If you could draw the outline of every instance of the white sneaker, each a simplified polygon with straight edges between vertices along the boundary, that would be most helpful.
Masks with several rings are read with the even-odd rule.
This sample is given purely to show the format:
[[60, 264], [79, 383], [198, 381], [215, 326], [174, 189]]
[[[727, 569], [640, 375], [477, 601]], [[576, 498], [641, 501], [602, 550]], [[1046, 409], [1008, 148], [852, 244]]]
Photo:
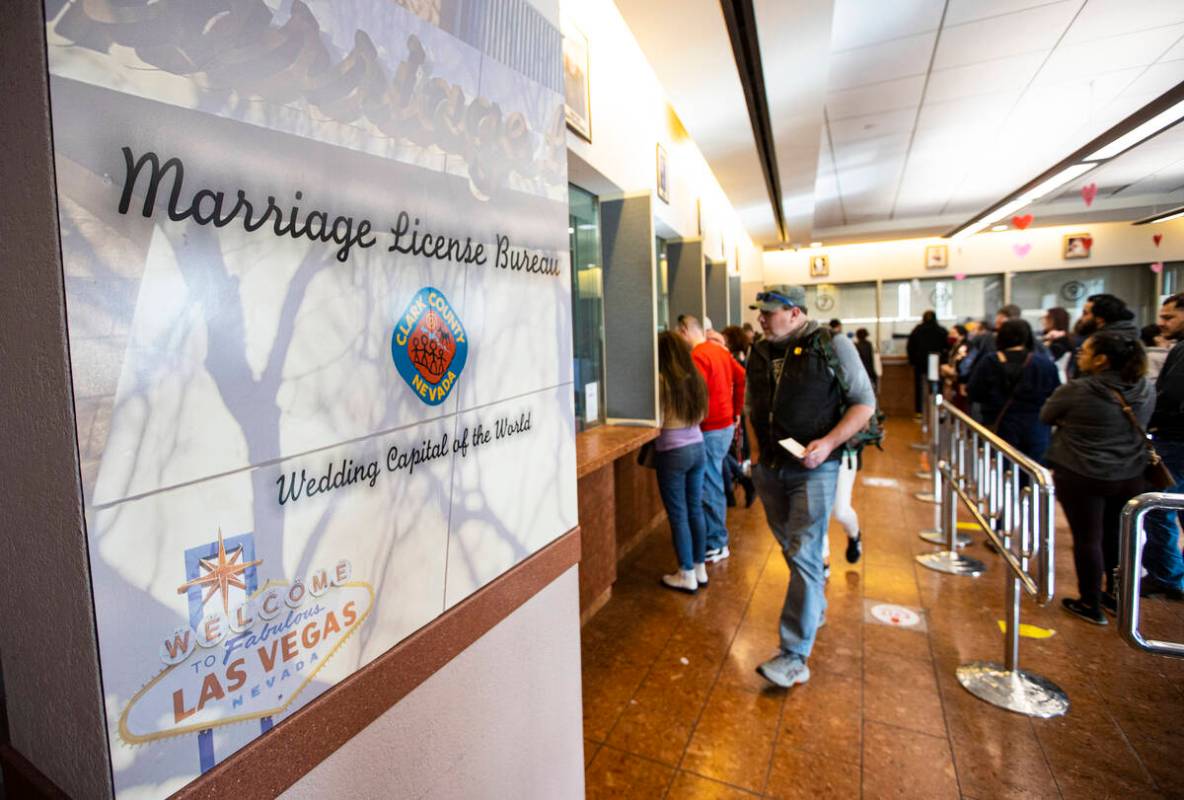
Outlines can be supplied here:
[[728, 558], [730, 555], [730, 551], [727, 545], [725, 545], [720, 548], [713, 548], [706, 551], [706, 563], [716, 563]]
[[663, 585], [669, 588], [693, 594], [698, 590], [698, 583], [694, 569], [690, 570], [680, 570], [674, 573], [662, 576], [661, 581]]
[[796, 684], [806, 683], [809, 679], [810, 672], [804, 660], [796, 654], [779, 654], [757, 667], [757, 672], [773, 684], [782, 688], [789, 688]]
[[698, 563], [694, 565], [694, 574], [698, 584], [701, 587], [706, 587], [710, 581], [704, 563]]

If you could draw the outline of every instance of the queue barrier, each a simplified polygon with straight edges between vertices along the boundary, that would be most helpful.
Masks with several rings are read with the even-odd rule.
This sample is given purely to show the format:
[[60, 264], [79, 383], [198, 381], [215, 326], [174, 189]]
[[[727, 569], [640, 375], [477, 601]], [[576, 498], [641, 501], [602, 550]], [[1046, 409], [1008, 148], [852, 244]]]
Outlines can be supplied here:
[[1145, 540], [1143, 521], [1147, 513], [1154, 510], [1164, 510], [1175, 511], [1184, 510], [1184, 495], [1153, 492], [1140, 495], [1130, 500], [1124, 507], [1121, 518], [1119, 564], [1119, 590], [1117, 622], [1121, 636], [1134, 648], [1149, 653], [1180, 658], [1184, 658], [1184, 644], [1147, 639], [1139, 632], [1140, 594], [1142, 575], [1142, 553]]
[[1024, 715], [1045, 718], [1060, 716], [1068, 712], [1069, 700], [1064, 691], [1045, 677], [1019, 669], [1020, 615], [1022, 594], [1026, 592], [1043, 606], [1053, 599], [1055, 575], [1054, 552], [1055, 515], [1052, 473], [960, 410], [946, 402], [939, 392], [931, 398], [932, 462], [944, 550], [917, 556], [917, 561], [927, 568], [949, 574], [977, 577], [987, 569], [983, 563], [959, 552], [958, 523], [959, 502], [984, 532], [1008, 568], [1006, 579], [1006, 625], [1004, 635], [1004, 663], [977, 661], [958, 666], [957, 677], [963, 687], [986, 702]]

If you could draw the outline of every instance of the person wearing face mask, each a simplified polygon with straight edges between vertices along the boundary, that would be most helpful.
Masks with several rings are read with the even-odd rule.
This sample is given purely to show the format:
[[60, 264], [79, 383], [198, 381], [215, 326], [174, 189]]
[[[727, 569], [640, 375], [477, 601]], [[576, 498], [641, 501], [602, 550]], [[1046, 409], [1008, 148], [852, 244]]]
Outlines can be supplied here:
[[1063, 598], [1062, 605], [1067, 612], [1096, 625], [1107, 625], [1106, 613], [1116, 613], [1114, 570], [1118, 563], [1120, 515], [1126, 501], [1146, 490], [1144, 471], [1149, 459], [1143, 431], [1152, 415], [1155, 400], [1154, 387], [1145, 379], [1146, 359], [1141, 343], [1118, 332], [1100, 330], [1084, 342], [1076, 358], [1080, 376], [1059, 387], [1040, 410], [1040, 421], [1055, 428], [1045, 459], [1053, 470], [1056, 498], [1060, 502], [1071, 529], [1079, 598]]
[[746, 408], [760, 456], [753, 476], [768, 522], [789, 567], [790, 578], [780, 618], [780, 649], [756, 671], [776, 686], [787, 688], [809, 680], [808, 660], [825, 611], [823, 545], [836, 492], [839, 463], [845, 444], [866, 426], [875, 409], [875, 394], [855, 347], [846, 337], [836, 337], [808, 317], [804, 286], [766, 285], [750, 308], [757, 310], [764, 337], [753, 346], [747, 365]]

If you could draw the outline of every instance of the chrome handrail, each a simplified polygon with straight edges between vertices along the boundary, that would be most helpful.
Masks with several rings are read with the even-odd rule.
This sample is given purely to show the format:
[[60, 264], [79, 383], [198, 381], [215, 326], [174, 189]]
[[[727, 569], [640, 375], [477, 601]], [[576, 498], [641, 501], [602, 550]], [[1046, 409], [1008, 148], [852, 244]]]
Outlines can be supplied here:
[[982, 661], [961, 665], [956, 672], [960, 683], [974, 695], [997, 706], [1030, 716], [1051, 717], [1066, 713], [1070, 702], [1063, 691], [1044, 677], [1019, 669], [1021, 593], [1026, 592], [1043, 605], [1052, 600], [1055, 590], [1054, 538], [1055, 534], [1055, 489], [1051, 472], [962, 411], [947, 403], [939, 393], [933, 397], [935, 474], [935, 485], [941, 486], [940, 517], [945, 550], [917, 556], [917, 561], [926, 567], [951, 574], [977, 576], [985, 570], [985, 564], [958, 552], [957, 528], [958, 500], [981, 528], [1007, 566], [1005, 646], [1004, 664]]
[[1184, 658], [1184, 644], [1144, 638], [1139, 631], [1139, 601], [1142, 576], [1142, 552], [1145, 539], [1142, 520], [1151, 510], [1184, 510], [1184, 495], [1153, 492], [1140, 495], [1128, 501], [1121, 514], [1119, 566], [1119, 584], [1120, 590], [1117, 620], [1120, 634], [1132, 647], [1149, 653]]

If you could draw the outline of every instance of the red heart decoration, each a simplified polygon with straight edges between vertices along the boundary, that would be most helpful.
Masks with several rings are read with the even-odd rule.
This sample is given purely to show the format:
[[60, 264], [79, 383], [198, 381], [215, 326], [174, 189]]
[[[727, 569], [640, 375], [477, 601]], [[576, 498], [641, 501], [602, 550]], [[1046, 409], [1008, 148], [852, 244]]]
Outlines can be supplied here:
[[1087, 236], [1080, 239], [1083, 245], [1087, 251], [1092, 248], [1093, 240], [1091, 236]]
[[1028, 214], [1021, 216], [1012, 216], [1012, 222], [1015, 227], [1021, 230], [1026, 229], [1033, 222], [1034, 218], [1032, 214]]
[[1154, 244], [1158, 247], [1163, 237], [1163, 234], [1154, 234], [1152, 238], [1153, 238]]
[[1092, 182], [1082, 187], [1081, 194], [1088, 208], [1091, 205], [1097, 194], [1098, 188], [1096, 182]]

